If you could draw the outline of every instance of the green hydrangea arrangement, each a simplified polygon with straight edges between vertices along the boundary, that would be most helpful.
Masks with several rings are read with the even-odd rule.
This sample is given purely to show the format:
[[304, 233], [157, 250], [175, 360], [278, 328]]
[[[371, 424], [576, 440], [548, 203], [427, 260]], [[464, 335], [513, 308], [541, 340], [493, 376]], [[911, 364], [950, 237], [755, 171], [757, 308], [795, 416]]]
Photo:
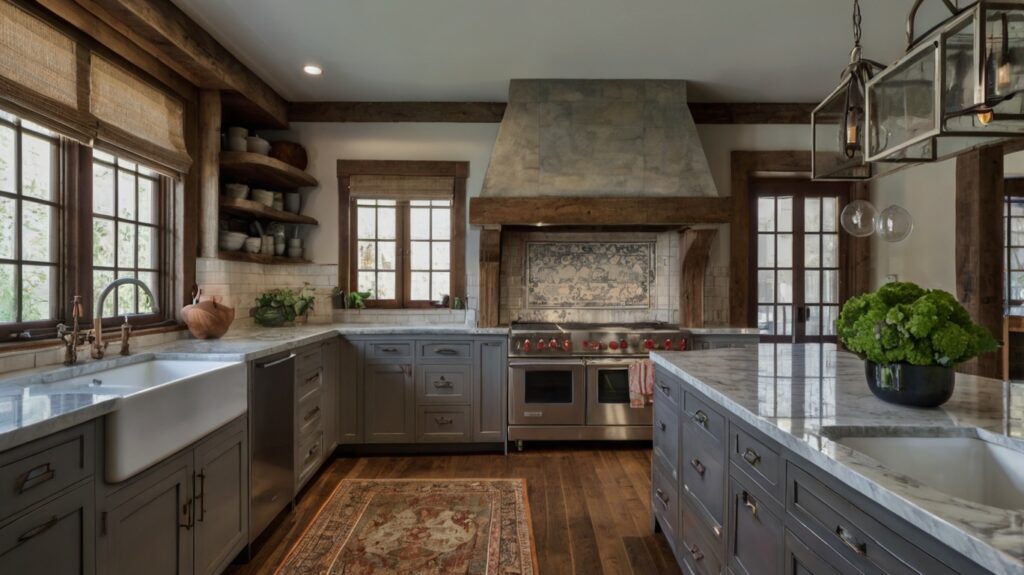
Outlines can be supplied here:
[[265, 292], [256, 299], [257, 306], [252, 314], [257, 324], [267, 327], [274, 327], [279, 326], [286, 322], [290, 322], [312, 309], [315, 299], [307, 285], [300, 291], [289, 289], [272, 289]]
[[941, 290], [926, 290], [911, 282], [893, 282], [874, 292], [852, 298], [843, 306], [837, 325], [837, 332], [841, 342], [851, 351], [872, 362], [884, 365], [903, 363], [949, 367], [998, 348], [998, 343], [986, 328], [972, 322], [968, 313], [953, 295]]

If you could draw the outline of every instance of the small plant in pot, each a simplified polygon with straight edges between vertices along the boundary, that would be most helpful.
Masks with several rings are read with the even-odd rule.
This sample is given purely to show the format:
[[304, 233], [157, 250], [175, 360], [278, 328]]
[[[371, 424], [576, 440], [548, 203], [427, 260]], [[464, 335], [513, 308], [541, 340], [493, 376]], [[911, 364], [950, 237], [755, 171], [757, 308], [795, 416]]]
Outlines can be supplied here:
[[955, 379], [954, 366], [978, 355], [998, 350], [998, 343], [985, 328], [972, 322], [968, 313], [952, 295], [942, 290], [927, 290], [908, 282], [893, 282], [874, 292], [852, 298], [842, 307], [837, 326], [838, 337], [846, 348], [864, 358], [868, 384], [874, 395], [887, 402], [920, 407], [936, 407], [946, 402], [952, 396]]
[[296, 318], [302, 316], [312, 309], [315, 297], [306, 290], [300, 292], [292, 289], [273, 289], [265, 292], [256, 299], [257, 305], [253, 313], [253, 317], [256, 323], [265, 327], [279, 327], [288, 322], [294, 322]]

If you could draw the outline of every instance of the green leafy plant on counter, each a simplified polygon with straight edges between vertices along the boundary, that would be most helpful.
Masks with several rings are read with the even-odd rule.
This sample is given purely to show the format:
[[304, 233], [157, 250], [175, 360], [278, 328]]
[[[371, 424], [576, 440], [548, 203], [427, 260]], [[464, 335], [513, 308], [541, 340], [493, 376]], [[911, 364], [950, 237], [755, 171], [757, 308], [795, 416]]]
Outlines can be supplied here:
[[362, 309], [366, 307], [364, 300], [371, 296], [371, 292], [359, 292], [353, 291], [348, 294], [348, 303], [347, 307], [350, 309]]
[[307, 284], [303, 289], [298, 291], [290, 289], [271, 289], [261, 294], [256, 300], [257, 305], [253, 316], [255, 321], [260, 325], [267, 327], [275, 327], [294, 320], [310, 311], [313, 307], [315, 299]]
[[923, 366], [930, 365], [949, 367], [968, 360], [980, 354], [997, 350], [998, 343], [986, 328], [972, 322], [968, 313], [953, 295], [941, 290], [927, 290], [909, 282], [893, 282], [874, 292], [852, 298], [842, 307], [837, 326], [838, 336], [847, 349], [876, 364], [885, 365], [904, 363]]

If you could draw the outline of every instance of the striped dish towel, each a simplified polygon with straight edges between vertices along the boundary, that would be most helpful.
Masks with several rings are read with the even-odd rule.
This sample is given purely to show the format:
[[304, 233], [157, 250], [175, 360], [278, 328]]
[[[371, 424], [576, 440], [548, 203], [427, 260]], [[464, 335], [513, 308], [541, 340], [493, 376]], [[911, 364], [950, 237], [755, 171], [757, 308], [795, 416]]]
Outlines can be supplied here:
[[654, 367], [649, 358], [637, 361], [629, 366], [628, 371], [629, 384], [630, 406], [633, 408], [642, 408], [653, 403], [654, 381]]

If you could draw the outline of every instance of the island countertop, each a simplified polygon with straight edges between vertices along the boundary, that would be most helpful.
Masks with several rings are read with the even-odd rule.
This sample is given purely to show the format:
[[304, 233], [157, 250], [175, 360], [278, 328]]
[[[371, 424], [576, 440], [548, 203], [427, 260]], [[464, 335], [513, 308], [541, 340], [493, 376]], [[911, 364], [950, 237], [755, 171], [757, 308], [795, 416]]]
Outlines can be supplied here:
[[869, 428], [873, 434], [908, 434], [919, 428], [960, 432], [975, 429], [986, 440], [1024, 453], [1024, 390], [1024, 385], [958, 374], [953, 398], [939, 409], [909, 408], [886, 403], [872, 396], [865, 379], [863, 361], [849, 353], [837, 351], [834, 345], [761, 344], [757, 346], [690, 352], [655, 352], [652, 361], [679, 377], [725, 409], [844, 484], [870, 498], [992, 572], [1006, 575], [1024, 573], [1024, 510], [1006, 510], [951, 497], [916, 480], [894, 472], [874, 460], [832, 440], [839, 430], [850, 436], [859, 429]]

